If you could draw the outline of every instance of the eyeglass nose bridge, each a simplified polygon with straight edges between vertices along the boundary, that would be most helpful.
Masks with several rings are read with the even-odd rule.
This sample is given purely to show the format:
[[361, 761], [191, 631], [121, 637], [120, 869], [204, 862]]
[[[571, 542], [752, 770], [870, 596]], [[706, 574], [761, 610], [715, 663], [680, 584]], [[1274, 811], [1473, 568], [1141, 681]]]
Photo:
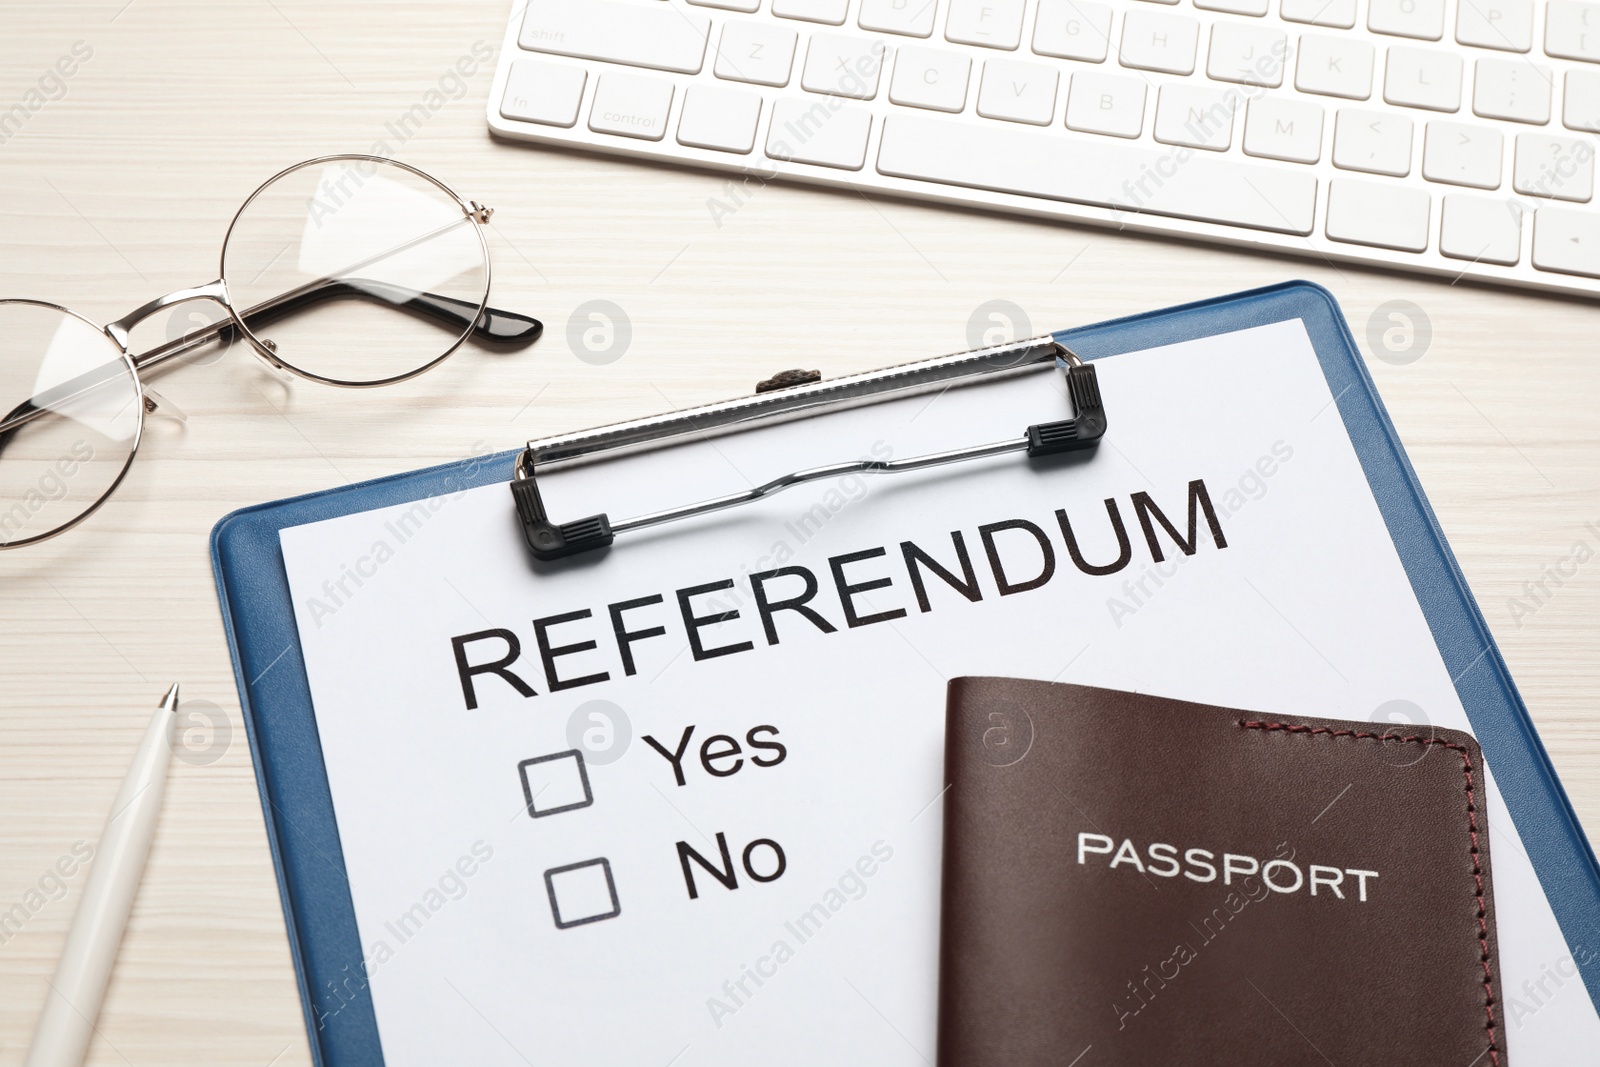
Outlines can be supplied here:
[[[149, 317], [171, 306], [194, 300], [210, 300], [220, 305], [232, 315], [232, 305], [225, 280], [219, 279], [205, 285], [179, 290], [151, 300], [120, 319], [106, 325], [103, 331], [125, 351], [129, 351], [132, 329]], [[240, 331], [260, 358], [276, 369], [283, 370], [283, 365], [277, 360], [270, 341], [259, 341], [247, 331]], [[233, 322], [224, 319], [203, 333], [189, 337], [185, 346], [210, 340], [234, 326]], [[161, 361], [178, 353], [165, 351], [170, 345], [133, 359], [137, 370]]]
[[149, 317], [164, 309], [180, 303], [200, 299], [209, 299], [227, 308], [229, 301], [225, 282], [220, 279], [205, 285], [179, 290], [151, 300], [120, 319], [107, 324], [103, 331], [125, 350], [129, 348], [132, 329]]

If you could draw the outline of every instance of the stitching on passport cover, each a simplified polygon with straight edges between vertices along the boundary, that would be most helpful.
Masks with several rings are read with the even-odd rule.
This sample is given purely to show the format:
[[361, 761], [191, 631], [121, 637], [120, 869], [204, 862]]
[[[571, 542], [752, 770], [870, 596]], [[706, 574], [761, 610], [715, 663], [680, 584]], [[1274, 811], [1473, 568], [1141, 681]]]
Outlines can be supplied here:
[[1485, 1027], [1489, 1040], [1488, 1052], [1492, 1067], [1499, 1067], [1500, 1062], [1495, 1037], [1494, 1002], [1482, 870], [1479, 858], [1478, 827], [1473, 778], [1469, 751], [1464, 745], [1432, 737], [1384, 735], [1369, 731], [1315, 727], [1288, 723], [1239, 720], [1238, 725], [1246, 729], [1371, 740], [1415, 744], [1426, 746], [1436, 745], [1456, 752], [1463, 760], [1468, 828], [1475, 886], [1478, 933], [1483, 973]]

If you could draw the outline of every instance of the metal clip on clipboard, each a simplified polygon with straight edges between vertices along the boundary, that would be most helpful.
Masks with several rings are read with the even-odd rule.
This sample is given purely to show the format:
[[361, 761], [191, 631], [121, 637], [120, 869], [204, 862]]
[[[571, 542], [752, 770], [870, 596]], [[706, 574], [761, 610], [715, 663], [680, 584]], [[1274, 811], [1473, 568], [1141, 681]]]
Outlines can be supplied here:
[[[578, 433], [531, 441], [517, 459], [511, 490], [530, 553], [539, 560], [553, 560], [612, 545], [617, 534], [741, 505], [809, 481], [855, 473], [897, 473], [1025, 450], [1029, 458], [1093, 448], [1105, 433], [1107, 422], [1093, 367], [1050, 336], [1046, 336], [825, 381], [813, 372], [785, 372], [761, 384], [753, 396]], [[1073, 410], [1072, 418], [1028, 426], [1020, 437], [903, 459], [847, 461], [793, 472], [743, 491], [613, 522], [603, 513], [559, 524], [546, 515], [535, 474], [591, 461], [936, 390], [1024, 373], [1050, 361], [1062, 368]]]

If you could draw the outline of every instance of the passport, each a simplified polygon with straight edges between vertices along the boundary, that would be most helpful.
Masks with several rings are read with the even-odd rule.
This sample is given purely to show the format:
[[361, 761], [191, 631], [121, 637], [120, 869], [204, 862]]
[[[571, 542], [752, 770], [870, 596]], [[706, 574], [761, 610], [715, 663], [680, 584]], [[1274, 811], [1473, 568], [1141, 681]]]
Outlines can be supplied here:
[[976, 677], [952, 679], [948, 691], [938, 1039], [939, 1067], [1206, 1064], [1342, 1065], [1356, 1063], [1505, 1066], [1482, 754], [1473, 737], [1460, 731], [1252, 712], [1070, 684]]

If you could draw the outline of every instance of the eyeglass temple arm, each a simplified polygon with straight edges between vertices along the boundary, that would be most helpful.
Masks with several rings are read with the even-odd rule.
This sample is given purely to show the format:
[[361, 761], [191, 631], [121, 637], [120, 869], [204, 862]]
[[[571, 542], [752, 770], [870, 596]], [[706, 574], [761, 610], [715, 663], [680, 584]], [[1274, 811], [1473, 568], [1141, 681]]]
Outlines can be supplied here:
[[0, 418], [0, 450], [4, 449], [14, 432], [23, 425], [50, 412], [53, 405], [65, 402], [87, 394], [125, 371], [122, 363], [113, 361], [94, 368], [23, 401]]
[[[357, 297], [400, 309], [457, 331], [464, 329], [472, 322], [472, 336], [484, 343], [513, 348], [531, 343], [542, 334], [542, 322], [529, 316], [485, 306], [474, 322], [471, 317], [479, 310], [475, 303], [431, 293], [421, 293], [369, 279], [324, 279], [244, 311], [242, 316], [254, 329], [324, 301]], [[120, 364], [113, 362], [90, 370], [14, 407], [0, 418], [0, 450], [18, 427], [46, 413], [48, 405], [93, 390], [119, 372]], [[132, 357], [135, 368], [148, 371], [186, 352], [217, 339], [228, 344], [237, 337], [237, 326], [229, 318]]]
[[[417, 247], [444, 233], [471, 222], [485, 223], [492, 211], [473, 202], [474, 211], [385, 251], [351, 264], [331, 276], [315, 280], [236, 314], [245, 320], [280, 307], [297, 306], [296, 301], [309, 297], [312, 303], [328, 297], [319, 295], [331, 284], [330, 295], [345, 295], [340, 287], [356, 272], [382, 260]], [[133, 357], [132, 362], [137, 370], [151, 369], [184, 352], [227, 334], [231, 340], [236, 331], [232, 324], [218, 324]], [[204, 296], [226, 303], [225, 283], [220, 280], [212, 285], [158, 299], [107, 329], [126, 348], [128, 330], [145, 315], [182, 299]], [[538, 338], [543, 325], [532, 319], [496, 310], [496, 315], [524, 319], [524, 330], [507, 343], [526, 343]], [[391, 292], [404, 294], [408, 302], [425, 295], [441, 301], [448, 299], [388, 285]], [[466, 317], [457, 311], [445, 317], [446, 323], [458, 329], [467, 325]], [[483, 316], [472, 324], [474, 334], [487, 330], [489, 309], [485, 308]], [[438, 319], [444, 310], [425, 301], [416, 310], [426, 313], [428, 308], [440, 313], [427, 316]], [[366, 294], [382, 300], [377, 294]]]
[[12, 436], [21, 425], [38, 416], [43, 412], [29, 399], [19, 404], [0, 418], [0, 452], [8, 445]]
[[[533, 317], [485, 306], [474, 322], [471, 317], [479, 310], [475, 303], [431, 293], [417, 292], [371, 279], [323, 279], [239, 313], [253, 331], [303, 309], [331, 300], [349, 298], [363, 299], [401, 309], [454, 330], [466, 329], [470, 322], [473, 339], [496, 346], [515, 347], [532, 343], [542, 334], [543, 324]], [[237, 326], [230, 320], [224, 320], [132, 357], [136, 369], [149, 370], [185, 352], [214, 341], [229, 343], [237, 337]]]
[[308, 290], [290, 294], [289, 299], [243, 313], [243, 317], [252, 330], [315, 304], [342, 298], [363, 299], [401, 309], [454, 330], [464, 330], [470, 325], [474, 339], [489, 344], [510, 346], [530, 344], [541, 335], [543, 327], [540, 321], [529, 316], [485, 306], [480, 315], [477, 303], [426, 292], [420, 292], [372, 279], [326, 279]]

